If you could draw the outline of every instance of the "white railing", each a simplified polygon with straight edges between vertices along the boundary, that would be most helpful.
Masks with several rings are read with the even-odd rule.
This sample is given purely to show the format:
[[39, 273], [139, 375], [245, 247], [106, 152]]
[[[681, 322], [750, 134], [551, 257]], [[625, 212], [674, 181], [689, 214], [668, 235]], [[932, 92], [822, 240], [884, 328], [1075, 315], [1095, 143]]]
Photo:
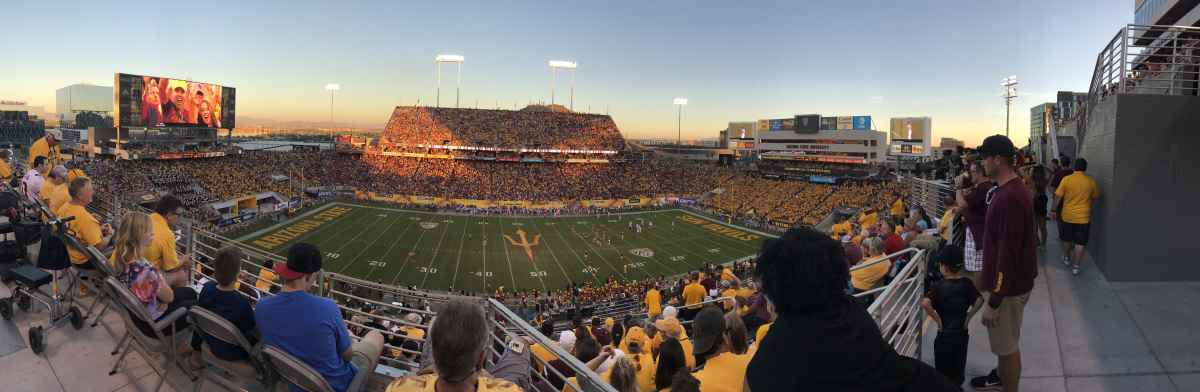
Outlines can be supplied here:
[[876, 322], [885, 340], [900, 354], [920, 359], [920, 351], [924, 314], [920, 309], [920, 301], [924, 292], [924, 279], [926, 274], [928, 253], [924, 250], [909, 248], [874, 261], [857, 265], [852, 270], [863, 268], [887, 260], [896, 260], [907, 258], [906, 264], [892, 279], [888, 285], [854, 295], [858, 297], [878, 294], [870, 304], [867, 311]]
[[930, 180], [910, 176], [906, 176], [901, 180], [908, 185], [910, 190], [909, 199], [909, 204], [922, 207], [930, 218], [940, 218], [944, 213], [947, 207], [944, 203], [944, 199], [953, 197], [953, 191], [951, 185], [944, 181]]

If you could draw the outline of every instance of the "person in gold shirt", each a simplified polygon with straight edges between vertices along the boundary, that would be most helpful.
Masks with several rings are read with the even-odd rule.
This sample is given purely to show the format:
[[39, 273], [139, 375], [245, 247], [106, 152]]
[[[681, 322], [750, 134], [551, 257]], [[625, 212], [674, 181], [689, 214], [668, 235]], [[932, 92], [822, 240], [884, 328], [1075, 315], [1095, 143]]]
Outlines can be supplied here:
[[903, 199], [899, 193], [893, 193], [894, 200], [891, 205], [890, 214], [893, 220], [897, 225], [901, 224], [906, 214], [907, 210]]
[[693, 334], [695, 342], [693, 351], [700, 369], [693, 372], [693, 376], [700, 381], [702, 392], [742, 392], [745, 384], [745, 373], [752, 356], [735, 353], [733, 339], [722, 312], [714, 306], [706, 306], [697, 316], [693, 324]]
[[[67, 185], [71, 200], [54, 213], [59, 219], [74, 218], [67, 223], [67, 230], [81, 245], [94, 247], [100, 249], [107, 247], [110, 242], [113, 231], [110, 225], [106, 224], [101, 225], [97, 219], [85, 208], [92, 201], [94, 190], [90, 179], [84, 177], [76, 179]], [[68, 245], [67, 248], [71, 263], [79, 268], [88, 269], [94, 269], [88, 254]]]
[[168, 283], [173, 287], [181, 287], [187, 285], [189, 280], [187, 271], [191, 264], [190, 256], [185, 255], [179, 255], [176, 246], [176, 233], [171, 229], [171, 225], [177, 225], [184, 211], [183, 202], [170, 194], [161, 198], [154, 208], [154, 213], [150, 215], [152, 225], [153, 239], [145, 251], [145, 257], [149, 263], [162, 272]]
[[5, 149], [0, 151], [0, 181], [7, 183], [12, 180], [13, 176], [13, 170], [10, 164], [11, 154], [9, 150]]
[[275, 261], [268, 259], [263, 264], [258, 273], [255, 287], [262, 292], [276, 293], [280, 290], [280, 286], [278, 284], [278, 275], [273, 270]]
[[[434, 365], [432, 371], [427, 370], [415, 375], [396, 379], [388, 385], [386, 392], [482, 391], [501, 392], [518, 392], [522, 390], [519, 386], [507, 380], [495, 378], [484, 369], [487, 363], [490, 328], [488, 321], [481, 306], [461, 299], [447, 302], [434, 320], [427, 343], [431, 345]], [[497, 363], [497, 367], [502, 362], [516, 363], [524, 359], [524, 368], [516, 366], [527, 377], [530, 370], [528, 366], [529, 356], [528, 348], [522, 343], [519, 350], [515, 348], [506, 351], [505, 355]]]
[[858, 219], [858, 223], [860, 227], [873, 227], [877, 224], [878, 220], [878, 212], [871, 208], [868, 208], [861, 213]]
[[1054, 193], [1054, 201], [1053, 205], [1057, 206], [1061, 202], [1062, 207], [1059, 212], [1051, 211], [1050, 218], [1060, 220], [1059, 233], [1063, 248], [1063, 263], [1070, 265], [1073, 275], [1078, 275], [1080, 265], [1084, 258], [1089, 237], [1090, 227], [1090, 216], [1092, 203], [1100, 197], [1100, 191], [1094, 179], [1086, 174], [1088, 162], [1083, 158], [1077, 158], [1074, 162], [1074, 172], [1062, 179]]
[[26, 167], [33, 167], [33, 160], [38, 156], [46, 157], [48, 166], [53, 167], [63, 163], [59, 146], [62, 136], [61, 130], [57, 129], [47, 129], [45, 135], [31, 144], [26, 165]]
[[[857, 293], [870, 290], [877, 286], [891, 268], [891, 264], [890, 260], [885, 260], [869, 266], [850, 271], [851, 279], [851, 284]], [[868, 255], [861, 264], [873, 262], [882, 258], [886, 258], [883, 240], [877, 236], [864, 240], [864, 246]]]
[[[666, 318], [655, 321], [654, 325], [658, 332], [654, 339], [662, 339], [658, 341], [673, 340], [677, 340], [684, 350], [686, 367], [690, 369], [696, 366], [696, 359], [693, 353], [693, 343], [687, 338], [681, 323], [675, 318]], [[661, 342], [657, 345], [661, 346]]]
[[649, 319], [653, 319], [662, 314], [661, 294], [657, 287], [652, 286], [646, 293], [644, 298], [644, 302], [647, 308], [647, 314]]
[[[49, 208], [52, 195], [53, 195], [58, 187], [66, 187], [68, 171], [66, 167], [61, 165], [56, 166], [49, 172], [49, 176], [40, 189], [39, 194], [39, 199]], [[57, 210], [51, 209], [51, 213]]]
[[682, 291], [682, 297], [685, 307], [689, 307], [703, 301], [704, 296], [706, 295], [706, 291], [703, 285], [700, 284], [700, 279], [699, 275], [693, 275], [693, 279], [686, 285]]
[[849, 217], [839, 218], [838, 223], [834, 224], [831, 229], [831, 234], [832, 238], [839, 239], [843, 236], [851, 233], [853, 229], [849, 220]]

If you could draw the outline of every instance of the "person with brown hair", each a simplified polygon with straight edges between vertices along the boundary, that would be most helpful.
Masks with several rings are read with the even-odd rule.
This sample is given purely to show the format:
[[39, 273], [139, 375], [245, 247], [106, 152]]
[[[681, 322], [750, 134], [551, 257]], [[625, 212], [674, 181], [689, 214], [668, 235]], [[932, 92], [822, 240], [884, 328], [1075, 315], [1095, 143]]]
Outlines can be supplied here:
[[[200, 293], [197, 305], [224, 318], [236, 326], [252, 345], [257, 343], [256, 324], [254, 318], [254, 313], [246, 296], [239, 293], [237, 289], [238, 277], [242, 274], [241, 265], [245, 253], [237, 246], [226, 246], [218, 251], [212, 263], [214, 270], [214, 280], [205, 283]], [[246, 360], [249, 354], [239, 347], [224, 342], [219, 339], [203, 336], [211, 352], [218, 358], [229, 361]], [[193, 349], [199, 349], [199, 341], [193, 338]]]

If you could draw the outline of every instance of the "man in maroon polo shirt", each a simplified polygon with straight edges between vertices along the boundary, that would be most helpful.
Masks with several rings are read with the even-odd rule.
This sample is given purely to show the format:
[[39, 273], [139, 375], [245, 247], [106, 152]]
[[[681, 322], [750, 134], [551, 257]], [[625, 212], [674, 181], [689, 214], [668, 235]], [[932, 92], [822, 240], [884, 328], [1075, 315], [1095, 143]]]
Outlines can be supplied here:
[[1036, 240], [1031, 197], [1016, 172], [1014, 164], [1015, 147], [1007, 137], [997, 135], [986, 138], [979, 150], [986, 173], [997, 185], [987, 195], [988, 208], [984, 226], [982, 282], [986, 300], [981, 322], [987, 327], [991, 350], [998, 358], [997, 374], [979, 377], [971, 381], [976, 390], [994, 389], [1001, 386], [1007, 392], [1017, 392], [1021, 369], [1019, 338], [1024, 309], [1037, 274]]

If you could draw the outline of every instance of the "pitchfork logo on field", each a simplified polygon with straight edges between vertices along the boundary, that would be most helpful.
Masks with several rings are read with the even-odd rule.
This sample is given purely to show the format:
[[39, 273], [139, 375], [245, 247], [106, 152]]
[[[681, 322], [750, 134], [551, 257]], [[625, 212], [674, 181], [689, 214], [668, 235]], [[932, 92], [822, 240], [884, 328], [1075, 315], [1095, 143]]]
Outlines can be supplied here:
[[433, 222], [423, 221], [425, 222], [420, 222], [419, 226], [424, 229], [428, 230], [436, 228], [439, 224], [437, 222]]
[[514, 238], [509, 235], [505, 234], [503, 236], [511, 245], [522, 248], [532, 264], [533, 260], [533, 247], [538, 246], [540, 242], [540, 234], [534, 234], [533, 242], [529, 242], [526, 236], [526, 232], [521, 229], [517, 229], [515, 233], [520, 240], [518, 243]]

